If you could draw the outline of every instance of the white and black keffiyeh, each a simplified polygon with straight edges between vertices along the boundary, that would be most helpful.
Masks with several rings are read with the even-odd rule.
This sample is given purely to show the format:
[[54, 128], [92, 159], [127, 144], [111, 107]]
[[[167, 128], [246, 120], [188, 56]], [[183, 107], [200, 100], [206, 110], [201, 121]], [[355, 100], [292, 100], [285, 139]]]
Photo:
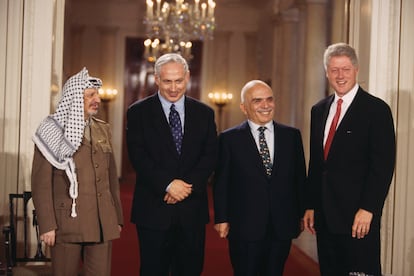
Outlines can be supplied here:
[[71, 216], [76, 218], [76, 199], [78, 196], [78, 185], [73, 156], [80, 146], [84, 133], [85, 124], [84, 113], [84, 90], [88, 88], [95, 88], [99, 89], [102, 85], [101, 79], [90, 77], [86, 68], [83, 68], [80, 72], [68, 79], [63, 87], [62, 97], [55, 112], [44, 119], [40, 124], [32, 138], [33, 141], [48, 161], [56, 168], [65, 171], [70, 181], [69, 195], [72, 199], [72, 209]]

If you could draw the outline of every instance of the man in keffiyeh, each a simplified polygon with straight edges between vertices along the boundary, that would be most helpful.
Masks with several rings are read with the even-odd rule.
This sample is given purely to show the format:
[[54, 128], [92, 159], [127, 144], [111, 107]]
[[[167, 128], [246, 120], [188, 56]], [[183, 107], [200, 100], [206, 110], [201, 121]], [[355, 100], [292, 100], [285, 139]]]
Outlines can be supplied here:
[[82, 275], [110, 275], [111, 269], [111, 258], [112, 240], [120, 237], [123, 221], [122, 209], [120, 201], [118, 177], [111, 142], [110, 125], [92, 116], [97, 114], [100, 102], [98, 89], [102, 86], [101, 79], [90, 77], [85, 68], [80, 72], [68, 79], [63, 88], [62, 97], [55, 112], [44, 119], [40, 124], [33, 137], [35, 148], [32, 171], [32, 196], [38, 219], [41, 240], [51, 248], [53, 275], [78, 275], [82, 255], [83, 270]]

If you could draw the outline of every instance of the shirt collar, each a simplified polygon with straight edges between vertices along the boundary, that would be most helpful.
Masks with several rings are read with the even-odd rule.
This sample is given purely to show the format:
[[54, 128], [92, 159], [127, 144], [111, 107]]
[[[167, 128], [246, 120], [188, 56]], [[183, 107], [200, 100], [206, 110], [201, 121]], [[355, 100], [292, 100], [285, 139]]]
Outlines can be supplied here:
[[[354, 84], [356, 85], [347, 93], [341, 98], [343, 101], [344, 102], [349, 106], [350, 104], [353, 100], [356, 95], [357, 92], [359, 88], [359, 86], [358, 84]], [[335, 91], [335, 95], [334, 102], [338, 102], [337, 101], [340, 97], [338, 96], [336, 92]]]
[[166, 110], [170, 110], [171, 105], [173, 104], [175, 105], [175, 109], [180, 113], [181, 113], [184, 111], [184, 107], [185, 97], [184, 95], [177, 101], [173, 103], [170, 102], [162, 96], [160, 92], [158, 90], [158, 96], [162, 105], [163, 109]]
[[[262, 125], [257, 124], [253, 122], [250, 120], [248, 120], [249, 127], [253, 130], [256, 131], [258, 131], [258, 128], [262, 126]], [[263, 126], [267, 128], [272, 134], [274, 129], [273, 121], [271, 121], [269, 122], [264, 125]]]

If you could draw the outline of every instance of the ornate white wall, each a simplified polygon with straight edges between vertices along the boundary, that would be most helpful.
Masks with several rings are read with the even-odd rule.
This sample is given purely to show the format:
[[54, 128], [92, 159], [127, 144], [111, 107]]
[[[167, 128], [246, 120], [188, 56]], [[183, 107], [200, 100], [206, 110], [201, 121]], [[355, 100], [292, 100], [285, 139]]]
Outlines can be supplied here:
[[[0, 0], [0, 28], [3, 38], [0, 43], [0, 160], [0, 227], [6, 224], [8, 217], [8, 194], [30, 190], [30, 180], [31, 166], [34, 146], [30, 138], [41, 120], [50, 113], [52, 102], [56, 96], [51, 91], [52, 83], [59, 85], [61, 78], [61, 64], [63, 44], [61, 37], [63, 33], [63, 23], [59, 19], [63, 20], [63, 0], [52, 1], [48, 0], [31, 1], [27, 0]], [[1, 234], [1, 243], [3, 243], [4, 236]], [[2, 259], [4, 252], [2, 249], [0, 255]]]
[[[216, 39], [204, 44], [201, 100], [207, 102], [207, 93], [217, 89], [226, 89], [235, 95], [234, 102], [225, 109], [225, 128], [242, 122], [245, 118], [239, 110], [239, 92], [244, 83], [254, 77], [271, 80], [276, 92], [280, 92], [282, 106], [278, 112], [278, 120], [300, 127], [307, 151], [310, 106], [324, 96], [326, 88], [321, 56], [327, 43], [347, 40], [357, 48], [361, 61], [360, 82], [370, 92], [386, 100], [392, 108], [397, 132], [397, 164], [393, 185], [384, 210], [382, 243], [384, 272], [395, 275], [414, 275], [414, 218], [413, 214], [414, 180], [414, 122], [413, 110], [414, 76], [414, 37], [413, 0], [388, 1], [384, 0], [340, 0], [333, 2], [322, 0], [294, 1], [267, 1], [267, 5], [256, 9], [242, 1], [229, 0], [218, 3], [217, 16], [218, 29]], [[30, 188], [30, 173], [33, 144], [30, 138], [41, 119], [52, 111], [60, 94], [51, 92], [51, 83], [59, 86], [66, 77], [73, 73], [72, 68], [80, 69], [84, 62], [88, 63], [92, 74], [105, 76], [121, 92], [110, 108], [110, 121], [113, 127], [118, 166], [121, 159], [123, 104], [123, 81], [125, 37], [143, 35], [144, 31], [138, 15], [145, 9], [145, 2], [122, 0], [103, 1], [96, 5], [97, 1], [32, 0], [0, 0], [0, 32], [6, 34], [0, 42], [0, 225], [4, 225], [7, 193], [19, 192]], [[314, 238], [304, 234], [296, 243], [311, 255], [315, 255]], [[329, 28], [325, 30], [329, 15], [325, 12], [328, 4], [335, 15]], [[68, 36], [63, 36], [63, 19], [70, 31]], [[64, 19], [64, 8], [70, 11], [72, 16]], [[72, 50], [63, 49], [63, 41]], [[105, 65], [98, 62], [105, 57]], [[106, 41], [104, 46], [99, 45], [99, 41]], [[63, 52], [67, 62], [63, 65]], [[350, 20], [347, 25], [348, 11]]]
[[[400, 10], [391, 10], [392, 17], [398, 17], [398, 12], [400, 14], [399, 47], [399, 53], [387, 58], [399, 60], [397, 72], [394, 69], [382, 68], [398, 80], [397, 95], [393, 87], [387, 86], [388, 95], [392, 94], [391, 102], [395, 108], [397, 135], [397, 167], [395, 175], [394, 200], [394, 207], [393, 211], [394, 215], [392, 227], [394, 230], [391, 238], [393, 243], [386, 243], [393, 247], [386, 250], [391, 253], [387, 257], [387, 270], [392, 271], [393, 275], [414, 275], [414, 217], [413, 213], [414, 207], [414, 169], [414, 117], [413, 113], [414, 107], [414, 54], [412, 49], [414, 49], [414, 38], [411, 31], [414, 30], [414, 18], [412, 12], [414, 9], [414, 1], [410, 0], [402, 0]], [[378, 15], [381, 18], [382, 6]], [[395, 19], [393, 24], [398, 24]], [[388, 91], [389, 87], [394, 91]]]

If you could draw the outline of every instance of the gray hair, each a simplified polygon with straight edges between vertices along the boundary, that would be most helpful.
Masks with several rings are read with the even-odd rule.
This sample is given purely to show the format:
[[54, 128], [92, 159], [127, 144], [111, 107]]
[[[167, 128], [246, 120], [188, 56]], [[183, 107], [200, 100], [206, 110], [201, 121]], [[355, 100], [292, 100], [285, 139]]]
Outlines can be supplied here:
[[324, 65], [325, 71], [326, 71], [331, 58], [333, 57], [340, 56], [345, 56], [349, 58], [350, 59], [353, 66], [358, 67], [359, 65], [357, 55], [354, 48], [349, 45], [345, 43], [337, 43], [331, 45], [325, 50], [324, 57]]
[[270, 86], [265, 82], [260, 80], [252, 80], [248, 82], [243, 86], [243, 87], [241, 91], [241, 103], [244, 103], [245, 99], [245, 94], [253, 87], [259, 85], [265, 86], [272, 90]]
[[154, 70], [155, 76], [159, 76], [161, 69], [162, 66], [168, 63], [172, 63], [170, 62], [182, 64], [184, 66], [184, 70], [186, 73], [189, 72], [189, 67], [187, 62], [181, 55], [174, 53], [169, 53], [161, 56], [157, 59], [154, 66]]

